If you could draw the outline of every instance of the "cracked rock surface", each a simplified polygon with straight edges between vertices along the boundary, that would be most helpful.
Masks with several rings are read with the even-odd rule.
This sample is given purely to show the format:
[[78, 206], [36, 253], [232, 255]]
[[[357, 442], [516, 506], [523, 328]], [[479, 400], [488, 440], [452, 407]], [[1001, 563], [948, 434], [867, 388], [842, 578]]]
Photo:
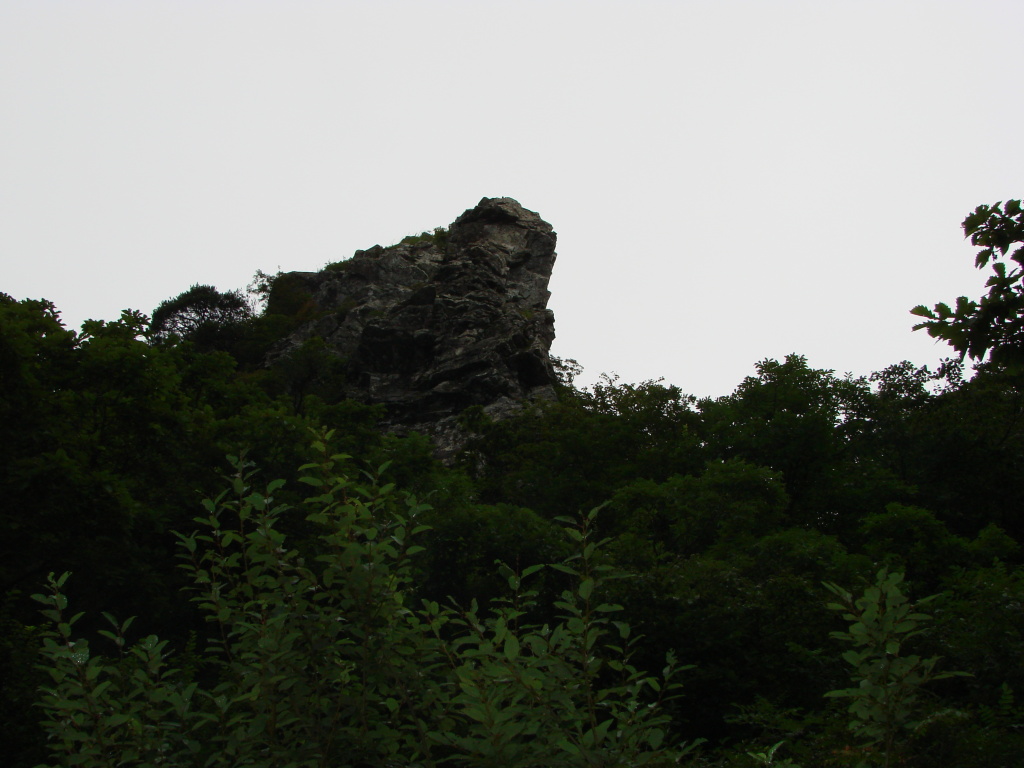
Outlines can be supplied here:
[[342, 360], [345, 396], [367, 403], [380, 403], [386, 407], [385, 429], [401, 432], [418, 431], [431, 435], [442, 458], [460, 450], [466, 438], [458, 424], [458, 417], [467, 407], [478, 406], [496, 420], [515, 412], [525, 400], [554, 398], [555, 377], [548, 351], [554, 338], [554, 314], [547, 308], [549, 279], [555, 259], [556, 236], [549, 224], [511, 198], [485, 198], [451, 224], [447, 232], [385, 248], [376, 245], [318, 273], [289, 272], [286, 283], [309, 295], [312, 317], [271, 350], [271, 360], [287, 356], [308, 339], [322, 337], [329, 353]]

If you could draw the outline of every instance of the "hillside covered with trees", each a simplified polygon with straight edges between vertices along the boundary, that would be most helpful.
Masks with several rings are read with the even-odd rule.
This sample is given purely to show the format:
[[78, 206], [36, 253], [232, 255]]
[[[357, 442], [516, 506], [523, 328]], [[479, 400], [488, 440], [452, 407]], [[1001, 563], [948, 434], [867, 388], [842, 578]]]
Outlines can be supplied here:
[[559, 395], [497, 422], [475, 407], [460, 416], [470, 441], [456, 458], [441, 463], [426, 435], [380, 432], [381, 407], [344, 399], [339, 362], [315, 336], [266, 365], [268, 351], [313, 311], [300, 289], [260, 272], [247, 295], [198, 285], [154, 310], [68, 330], [51, 303], [0, 296], [0, 714], [7, 765], [173, 766], [759, 766], [1017, 766], [1024, 749], [1024, 215], [1019, 200], [978, 208], [963, 224], [990, 274], [986, 296], [914, 308], [919, 330], [950, 343], [952, 357], [936, 371], [899, 361], [866, 377], [838, 376], [797, 354], [762, 361], [729, 395], [701, 400], [660, 381], [625, 383], [613, 376], [581, 389], [573, 360], [556, 361]]

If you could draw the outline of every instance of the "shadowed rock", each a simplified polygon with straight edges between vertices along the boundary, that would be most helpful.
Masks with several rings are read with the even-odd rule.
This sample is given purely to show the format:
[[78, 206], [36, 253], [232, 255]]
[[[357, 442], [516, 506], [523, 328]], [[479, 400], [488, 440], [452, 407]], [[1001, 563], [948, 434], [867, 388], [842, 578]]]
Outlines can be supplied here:
[[385, 428], [401, 432], [416, 430], [431, 435], [441, 456], [452, 456], [466, 441], [457, 418], [467, 408], [480, 405], [491, 418], [500, 419], [516, 411], [525, 400], [553, 398], [555, 378], [548, 352], [554, 336], [554, 314], [547, 308], [549, 279], [555, 259], [556, 236], [550, 225], [509, 198], [485, 198], [461, 215], [446, 232], [385, 248], [375, 246], [318, 273], [289, 273], [280, 284], [308, 294], [314, 320], [306, 322], [271, 351], [271, 361], [288, 355], [309, 338], [322, 337], [329, 352], [344, 361], [346, 396], [363, 402], [385, 404], [387, 413]]

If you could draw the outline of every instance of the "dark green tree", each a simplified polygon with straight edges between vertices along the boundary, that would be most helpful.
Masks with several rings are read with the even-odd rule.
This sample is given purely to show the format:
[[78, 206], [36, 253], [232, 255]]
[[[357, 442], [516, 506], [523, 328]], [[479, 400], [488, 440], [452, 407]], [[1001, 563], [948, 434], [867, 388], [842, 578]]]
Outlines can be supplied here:
[[[890, 501], [930, 510], [956, 535], [972, 537], [989, 524], [999, 525], [1016, 537], [1024, 537], [1024, 525], [1018, 512], [1024, 502], [1024, 490], [1020, 483], [1008, 481], [1024, 473], [1024, 393], [1019, 375], [1008, 369], [985, 362], [970, 380], [932, 392], [929, 385], [936, 382], [934, 375], [907, 365], [893, 366], [871, 377], [878, 382], [878, 389], [863, 412], [868, 428], [862, 433], [860, 449], [861, 467], [868, 461], [894, 478], [893, 494], [863, 514], [879, 514]], [[914, 567], [907, 565], [907, 574], [915, 573]]]
[[205, 348], [226, 349], [239, 339], [243, 325], [252, 318], [253, 312], [245, 296], [239, 291], [220, 292], [213, 286], [196, 284], [186, 291], [161, 303], [153, 312], [150, 328], [151, 334], [158, 339], [167, 339], [174, 337], [194, 342]]
[[790, 515], [794, 521], [819, 527], [832, 533], [849, 528], [863, 505], [889, 502], [887, 482], [876, 476], [873, 466], [858, 456], [858, 442], [865, 426], [860, 416], [870, 395], [870, 387], [864, 378], [838, 377], [833, 371], [810, 368], [805, 357], [791, 353], [783, 361], [765, 360], [756, 365], [757, 376], [747, 377], [730, 396], [700, 401], [703, 435], [712, 456], [723, 459], [736, 458], [781, 472], [790, 501]]
[[483, 436], [472, 447], [480, 472], [481, 499], [489, 503], [509, 503], [526, 507], [546, 516], [572, 513], [604, 503], [619, 488], [641, 477], [661, 482], [675, 474], [699, 473], [705, 461], [700, 443], [699, 417], [693, 408], [693, 399], [674, 387], [650, 381], [634, 384], [620, 384], [615, 377], [606, 377], [590, 391], [563, 387], [559, 401], [528, 409], [515, 419], [475, 425], [474, 431]]

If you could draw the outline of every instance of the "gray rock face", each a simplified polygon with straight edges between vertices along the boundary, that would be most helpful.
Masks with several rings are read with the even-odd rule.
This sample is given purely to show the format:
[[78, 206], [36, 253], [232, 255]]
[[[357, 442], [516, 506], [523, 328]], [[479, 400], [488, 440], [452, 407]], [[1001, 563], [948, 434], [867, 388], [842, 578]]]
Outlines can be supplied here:
[[271, 359], [288, 355], [306, 340], [319, 335], [331, 353], [344, 361], [346, 396], [363, 402], [385, 404], [387, 412], [386, 428], [397, 431], [421, 431], [432, 436], [442, 457], [456, 452], [465, 440], [456, 419], [467, 407], [480, 406], [496, 420], [515, 411], [525, 399], [553, 398], [555, 377], [548, 353], [555, 331], [547, 287], [555, 257], [556, 236], [551, 226], [510, 198], [484, 198], [476, 207], [464, 212], [445, 233], [385, 248], [375, 246], [318, 273], [291, 273], [286, 276], [293, 290], [298, 282], [314, 303], [313, 318], [272, 350]]

